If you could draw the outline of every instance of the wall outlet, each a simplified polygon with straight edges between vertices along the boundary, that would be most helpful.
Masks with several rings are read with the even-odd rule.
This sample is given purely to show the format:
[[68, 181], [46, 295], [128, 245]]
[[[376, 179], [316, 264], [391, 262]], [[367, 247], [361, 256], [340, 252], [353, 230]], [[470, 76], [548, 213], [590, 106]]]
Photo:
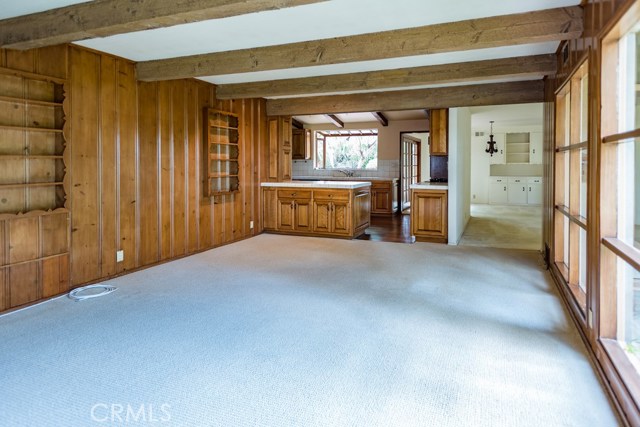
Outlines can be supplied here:
[[472, 198], [475, 199], [476, 199], [476, 195], [474, 193]]
[[118, 250], [116, 253], [116, 262], [123, 262], [124, 260], [124, 251], [122, 250]]
[[254, 222], [252, 221], [250, 221], [250, 229], [253, 229], [254, 227]]

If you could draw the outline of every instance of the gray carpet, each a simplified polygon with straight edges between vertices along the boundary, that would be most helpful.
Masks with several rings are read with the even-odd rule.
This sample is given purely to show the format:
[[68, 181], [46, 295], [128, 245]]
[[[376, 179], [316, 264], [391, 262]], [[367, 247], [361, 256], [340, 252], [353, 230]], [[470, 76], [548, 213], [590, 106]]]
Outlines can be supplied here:
[[535, 252], [418, 243], [414, 245], [265, 235], [111, 280], [119, 289], [108, 296], [80, 302], [62, 298], [0, 317], [0, 424], [4, 426], [72, 426], [127, 425], [232, 426], [612, 426], [618, 423], [575, 330]]

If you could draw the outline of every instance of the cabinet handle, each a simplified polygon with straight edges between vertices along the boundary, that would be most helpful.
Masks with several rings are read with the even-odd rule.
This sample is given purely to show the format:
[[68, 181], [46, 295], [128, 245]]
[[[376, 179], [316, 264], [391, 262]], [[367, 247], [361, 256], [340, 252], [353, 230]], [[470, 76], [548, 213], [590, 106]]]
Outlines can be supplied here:
[[292, 197], [294, 197], [298, 194], [294, 192], [293, 194], [292, 192]]
[[529, 187], [529, 191], [531, 192], [531, 187]]
[[526, 191], [525, 187], [523, 187], [523, 191]]
[[505, 185], [504, 190], [505, 191], [507, 191], [507, 187]]

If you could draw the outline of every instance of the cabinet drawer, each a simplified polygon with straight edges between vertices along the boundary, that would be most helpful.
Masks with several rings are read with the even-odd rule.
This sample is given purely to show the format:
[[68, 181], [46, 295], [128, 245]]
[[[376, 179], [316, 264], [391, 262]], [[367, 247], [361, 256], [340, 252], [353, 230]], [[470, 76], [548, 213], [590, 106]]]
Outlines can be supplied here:
[[523, 184], [527, 182], [527, 178], [517, 177], [512, 177], [508, 179], [508, 183], [511, 184]]
[[505, 177], [500, 177], [492, 176], [494, 177], [490, 177], [489, 182], [492, 183], [502, 183], [506, 184], [507, 182], [507, 178]]
[[388, 190], [391, 189], [391, 182], [389, 181], [372, 181], [371, 189], [374, 190], [380, 189], [384, 190]]
[[278, 191], [278, 198], [288, 198], [307, 199], [311, 199], [311, 191], [307, 190], [291, 189], [282, 189]]
[[317, 199], [343, 200], [349, 200], [349, 192], [344, 190], [314, 190], [314, 198]]

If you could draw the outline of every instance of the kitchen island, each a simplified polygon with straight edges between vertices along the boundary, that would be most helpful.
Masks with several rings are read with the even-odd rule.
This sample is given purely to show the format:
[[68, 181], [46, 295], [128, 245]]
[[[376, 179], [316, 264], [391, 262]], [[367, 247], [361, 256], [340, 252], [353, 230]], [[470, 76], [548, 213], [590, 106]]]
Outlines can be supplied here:
[[289, 181], [285, 182], [266, 182], [261, 184], [262, 192], [264, 227], [265, 232], [314, 236], [346, 238], [355, 238], [362, 234], [370, 224], [371, 200], [371, 183], [360, 181]]
[[417, 241], [441, 243], [446, 243], [448, 238], [448, 183], [443, 183], [424, 182], [411, 185], [411, 232]]

